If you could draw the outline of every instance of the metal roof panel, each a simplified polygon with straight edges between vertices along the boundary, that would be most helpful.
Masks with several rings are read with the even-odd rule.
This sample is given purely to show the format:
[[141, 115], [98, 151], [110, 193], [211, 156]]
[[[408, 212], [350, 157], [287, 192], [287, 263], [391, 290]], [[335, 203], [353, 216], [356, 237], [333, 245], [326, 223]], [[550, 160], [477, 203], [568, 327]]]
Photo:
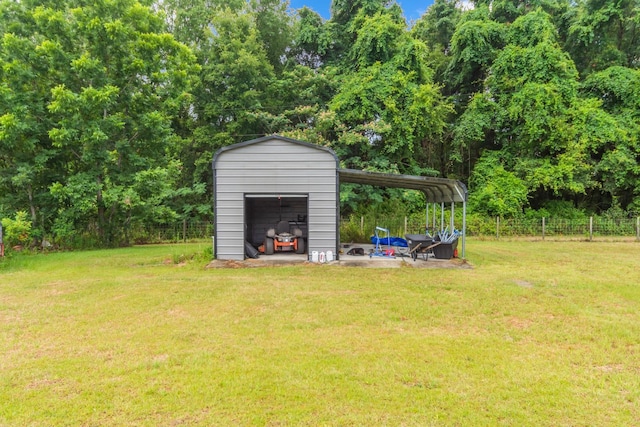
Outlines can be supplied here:
[[450, 179], [430, 177], [364, 171], [351, 169], [338, 169], [341, 184], [342, 183], [352, 183], [369, 185], [381, 187], [401, 188], [418, 190], [424, 192], [428, 202], [433, 203], [449, 203], [453, 202], [460, 203], [466, 202], [467, 196], [467, 187], [460, 181]]

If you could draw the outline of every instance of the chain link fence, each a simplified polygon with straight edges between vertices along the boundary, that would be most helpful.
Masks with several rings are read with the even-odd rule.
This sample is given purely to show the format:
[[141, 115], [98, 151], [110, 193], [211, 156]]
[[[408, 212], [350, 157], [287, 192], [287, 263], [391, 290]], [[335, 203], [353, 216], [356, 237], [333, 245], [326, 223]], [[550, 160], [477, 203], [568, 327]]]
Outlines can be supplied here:
[[[497, 238], [508, 237], [538, 237], [542, 239], [576, 239], [593, 240], [601, 238], [614, 239], [631, 239], [640, 240], [640, 218], [622, 218], [614, 219], [610, 218], [594, 217], [575, 219], [549, 218], [531, 219], [513, 219], [505, 220], [497, 217], [487, 222], [481, 233], [479, 229], [476, 235], [487, 236], [493, 236]], [[474, 235], [472, 226], [467, 234]]]
[[[612, 240], [640, 240], [640, 218], [624, 218], [616, 219], [596, 217], [574, 219], [552, 218], [526, 219], [509, 219], [468, 216], [466, 227], [467, 236], [494, 238], [532, 238], [553, 240], [568, 239], [593, 240], [605, 238]], [[425, 232], [425, 218], [388, 216], [366, 217], [356, 215], [340, 220], [340, 233], [342, 242], [369, 242], [377, 226], [389, 229], [390, 235], [402, 237], [406, 234], [420, 234]], [[204, 221], [182, 221], [176, 223], [160, 225], [142, 225], [130, 229], [130, 241], [135, 244], [143, 244], [169, 242], [185, 242], [212, 238], [214, 234], [213, 223]], [[451, 228], [450, 218], [447, 212], [443, 220], [439, 217], [434, 221], [430, 219], [428, 230], [432, 235], [442, 229]], [[462, 218], [454, 218], [454, 229], [462, 230]]]
[[[617, 219], [594, 217], [575, 219], [551, 218], [517, 219], [509, 219], [468, 216], [466, 224], [466, 236], [502, 238], [518, 238], [522, 237], [555, 240], [577, 239], [584, 240], [592, 240], [604, 238], [614, 240], [640, 240], [640, 218], [621, 218]], [[385, 216], [374, 217], [354, 216], [341, 220], [341, 238], [343, 242], [368, 242], [377, 226], [388, 229], [391, 235], [402, 237], [406, 234], [421, 234], [425, 232], [425, 227], [432, 235], [448, 227], [451, 232], [450, 212], [445, 212], [444, 217], [429, 218], [429, 223], [425, 224], [425, 218]], [[453, 228], [462, 230], [462, 218], [455, 217]]]
[[183, 221], [175, 223], [164, 224], [139, 225], [128, 230], [130, 241], [135, 244], [143, 244], [172, 242], [187, 242], [195, 240], [210, 239], [213, 235], [213, 223], [205, 221]]

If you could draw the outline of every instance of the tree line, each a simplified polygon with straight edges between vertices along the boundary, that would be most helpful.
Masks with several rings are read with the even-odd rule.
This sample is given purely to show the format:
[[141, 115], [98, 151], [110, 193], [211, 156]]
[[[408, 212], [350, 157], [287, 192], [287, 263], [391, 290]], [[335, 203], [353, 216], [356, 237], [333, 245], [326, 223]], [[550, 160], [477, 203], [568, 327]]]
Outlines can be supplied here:
[[[71, 246], [76, 238], [93, 238], [97, 247], [128, 243], [127, 230], [136, 225], [208, 219], [212, 216], [211, 160], [216, 150], [227, 145], [275, 133], [329, 147], [336, 152], [344, 168], [454, 178], [469, 183], [469, 212], [507, 217], [551, 214], [568, 209], [596, 213], [613, 210], [636, 213], [640, 211], [640, 145], [640, 21], [638, 0], [436, 0], [416, 22], [407, 22], [398, 2], [385, 0], [333, 0], [328, 21], [309, 8], [294, 10], [283, 0], [0, 0], [0, 217], [29, 222], [34, 239], [48, 236]], [[358, 212], [403, 196], [408, 210], [420, 207], [420, 195], [345, 184], [341, 196], [343, 213]]]

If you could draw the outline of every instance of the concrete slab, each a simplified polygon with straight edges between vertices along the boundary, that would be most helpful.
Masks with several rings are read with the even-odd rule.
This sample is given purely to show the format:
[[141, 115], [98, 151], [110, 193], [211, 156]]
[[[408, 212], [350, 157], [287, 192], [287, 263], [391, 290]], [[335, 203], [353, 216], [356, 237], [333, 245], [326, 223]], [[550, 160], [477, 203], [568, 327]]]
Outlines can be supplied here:
[[[421, 254], [415, 261], [407, 255], [402, 256], [402, 252], [407, 248], [393, 248], [398, 251], [399, 255], [394, 257], [372, 256], [367, 255], [375, 248], [370, 244], [354, 244], [347, 248], [343, 247], [339, 259], [332, 262], [323, 264], [311, 262], [308, 254], [301, 255], [293, 253], [278, 253], [271, 255], [261, 254], [258, 259], [247, 259], [243, 261], [235, 261], [213, 260], [206, 268], [246, 268], [280, 266], [300, 265], [335, 266], [370, 268], [422, 268], [467, 269], [473, 267], [465, 260], [456, 257], [449, 260], [437, 259], [430, 255], [426, 261]], [[364, 256], [347, 255], [347, 251], [352, 247], [361, 247], [366, 251]]]

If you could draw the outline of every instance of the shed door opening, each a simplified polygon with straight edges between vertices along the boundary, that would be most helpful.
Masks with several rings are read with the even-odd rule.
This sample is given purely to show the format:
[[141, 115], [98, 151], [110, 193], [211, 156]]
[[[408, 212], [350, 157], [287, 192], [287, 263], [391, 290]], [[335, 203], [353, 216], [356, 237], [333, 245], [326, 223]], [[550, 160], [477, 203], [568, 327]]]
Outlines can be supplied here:
[[308, 239], [308, 195], [304, 194], [287, 195], [265, 194], [245, 194], [245, 222], [246, 226], [245, 235], [245, 239], [252, 244], [255, 248], [263, 244], [268, 228], [274, 228], [279, 221], [288, 221], [290, 225], [294, 225], [302, 230], [305, 241]]

